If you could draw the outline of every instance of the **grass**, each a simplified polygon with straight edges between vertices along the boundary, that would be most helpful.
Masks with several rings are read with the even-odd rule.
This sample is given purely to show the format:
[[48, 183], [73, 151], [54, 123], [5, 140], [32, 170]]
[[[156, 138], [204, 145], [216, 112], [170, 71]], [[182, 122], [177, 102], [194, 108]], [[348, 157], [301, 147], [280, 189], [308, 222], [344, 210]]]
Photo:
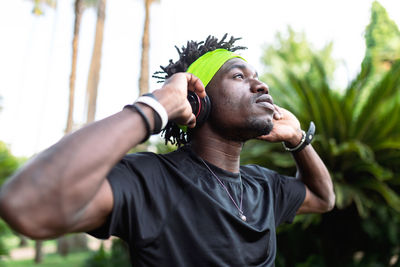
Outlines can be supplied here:
[[0, 263], [1, 267], [29, 267], [33, 266], [44, 267], [83, 267], [86, 260], [92, 252], [89, 251], [85, 252], [77, 252], [68, 254], [65, 258], [57, 254], [45, 254], [43, 257], [43, 261], [39, 264], [34, 263], [33, 259], [23, 260], [4, 261], [3, 263]]

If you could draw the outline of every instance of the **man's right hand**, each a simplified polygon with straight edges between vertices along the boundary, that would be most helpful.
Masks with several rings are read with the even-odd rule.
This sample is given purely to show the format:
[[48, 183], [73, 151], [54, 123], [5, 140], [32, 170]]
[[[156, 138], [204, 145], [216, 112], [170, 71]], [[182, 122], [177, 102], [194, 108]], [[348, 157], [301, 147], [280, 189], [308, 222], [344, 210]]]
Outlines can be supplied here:
[[196, 123], [196, 119], [189, 102], [187, 99], [187, 94], [188, 90], [195, 92], [200, 98], [204, 98], [206, 95], [204, 86], [199, 78], [189, 73], [177, 73], [166, 80], [161, 89], [153, 91], [153, 93], [161, 104], [164, 106], [168, 114], [169, 120], [177, 123], [181, 125], [186, 125], [191, 128], [195, 127]]

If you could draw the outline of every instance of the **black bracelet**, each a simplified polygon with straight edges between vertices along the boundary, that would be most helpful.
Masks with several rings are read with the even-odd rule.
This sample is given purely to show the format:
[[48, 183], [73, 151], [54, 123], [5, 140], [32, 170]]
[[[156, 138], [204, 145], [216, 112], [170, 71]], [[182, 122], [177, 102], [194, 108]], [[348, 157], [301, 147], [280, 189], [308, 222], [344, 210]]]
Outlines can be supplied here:
[[[153, 110], [154, 128], [152, 132], [152, 134], [157, 134], [161, 132], [162, 128], [162, 121], [160, 115], [154, 110]], [[147, 96], [151, 97], [156, 100], [158, 101], [158, 99], [151, 93], [145, 93], [147, 94], [143, 94], [143, 96]]]
[[143, 143], [149, 138], [151, 133], [150, 128], [150, 124], [145, 114], [144, 113], [137, 105], [133, 104], [134, 105], [128, 105], [124, 106], [124, 110], [126, 108], [132, 109], [131, 110], [135, 111], [140, 115], [143, 120], [145, 124], [146, 131], [146, 135], [144, 139], [140, 142]]

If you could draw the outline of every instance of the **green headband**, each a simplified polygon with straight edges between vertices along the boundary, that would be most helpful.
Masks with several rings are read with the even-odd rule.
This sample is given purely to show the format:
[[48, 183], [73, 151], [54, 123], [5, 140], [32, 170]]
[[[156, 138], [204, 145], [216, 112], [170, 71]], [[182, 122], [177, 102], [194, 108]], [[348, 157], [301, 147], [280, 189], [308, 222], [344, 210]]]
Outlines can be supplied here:
[[238, 55], [225, 49], [217, 49], [207, 53], [203, 55], [190, 65], [186, 72], [191, 73], [200, 79], [204, 85], [206, 87], [216, 73], [222, 66], [225, 62], [233, 58], [240, 58], [247, 61]]

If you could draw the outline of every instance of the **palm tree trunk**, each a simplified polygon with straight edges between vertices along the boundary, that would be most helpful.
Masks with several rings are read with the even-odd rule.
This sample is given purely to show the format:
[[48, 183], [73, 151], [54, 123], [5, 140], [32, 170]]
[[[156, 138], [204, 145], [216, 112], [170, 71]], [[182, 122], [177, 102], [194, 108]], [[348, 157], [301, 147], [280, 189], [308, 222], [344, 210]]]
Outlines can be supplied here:
[[150, 13], [150, 7], [153, 1], [154, 0], [145, 0], [145, 17], [143, 34], [142, 39], [142, 45], [141, 66], [140, 70], [139, 89], [139, 95], [141, 95], [148, 92], [149, 90], [149, 48], [150, 44], [149, 37]]
[[20, 241], [18, 247], [20, 248], [27, 247], [28, 245], [28, 238], [23, 235], [18, 233], [19, 234], [13, 233], [15, 234], [19, 237]]
[[75, 7], [74, 11], [75, 11], [74, 34], [72, 45], [72, 58], [71, 71], [69, 85], [70, 90], [69, 93], [69, 102], [67, 122], [65, 133], [71, 132], [73, 127], [73, 121], [74, 99], [75, 90], [76, 70], [77, 62], [78, 48], [79, 34], [80, 26], [82, 15], [82, 0], [75, 0]]
[[41, 263], [43, 259], [42, 242], [44, 241], [38, 240], [36, 241], [35, 242], [35, 257], [34, 262], [37, 263]]
[[101, 61], [102, 49], [104, 29], [105, 15], [106, 4], [106, 0], [99, 0], [97, 10], [97, 16], [96, 31], [94, 45], [91, 62], [88, 79], [87, 86], [87, 123], [94, 121], [96, 111], [96, 107], [98, 87], [100, 75]]

